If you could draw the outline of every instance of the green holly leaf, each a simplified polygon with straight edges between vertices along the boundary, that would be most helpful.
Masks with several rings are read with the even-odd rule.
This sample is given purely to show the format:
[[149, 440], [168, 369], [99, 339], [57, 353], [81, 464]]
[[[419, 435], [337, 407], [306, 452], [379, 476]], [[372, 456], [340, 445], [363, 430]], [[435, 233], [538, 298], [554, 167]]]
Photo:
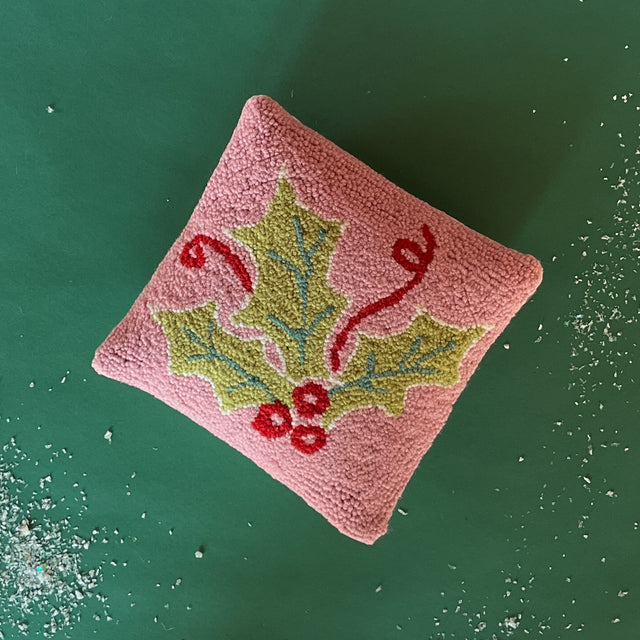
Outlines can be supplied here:
[[161, 310], [154, 313], [153, 317], [161, 326], [169, 345], [169, 359], [171, 372], [178, 375], [197, 375], [210, 381], [214, 388], [214, 393], [220, 399], [222, 411], [227, 411], [247, 406], [273, 403], [277, 400], [289, 405], [293, 388], [292, 384], [265, 361], [263, 344], [258, 340], [244, 340], [227, 332], [217, 323], [215, 313], [216, 303], [212, 301], [201, 307], [184, 311]]
[[254, 295], [246, 307], [234, 315], [233, 322], [261, 329], [278, 345], [284, 358], [288, 377], [297, 381], [307, 377], [328, 377], [328, 372], [324, 362], [325, 341], [346, 306], [346, 299], [329, 286], [327, 279], [332, 254], [341, 232], [341, 223], [326, 221], [297, 203], [295, 190], [285, 177], [279, 179], [277, 191], [264, 217], [254, 226], [234, 229], [233, 236], [253, 250], [258, 266], [258, 277]]
[[418, 316], [403, 333], [379, 338], [360, 334], [357, 348], [348, 365], [336, 384], [329, 390], [330, 406], [323, 417], [323, 427], [328, 428], [339, 417], [348, 411], [364, 406], [379, 406], [385, 408], [389, 414], [397, 416], [403, 412], [405, 394], [409, 387], [422, 384], [427, 385], [451, 386], [459, 380], [459, 366], [467, 351], [487, 330], [482, 327], [460, 329], [439, 323], [425, 313]]

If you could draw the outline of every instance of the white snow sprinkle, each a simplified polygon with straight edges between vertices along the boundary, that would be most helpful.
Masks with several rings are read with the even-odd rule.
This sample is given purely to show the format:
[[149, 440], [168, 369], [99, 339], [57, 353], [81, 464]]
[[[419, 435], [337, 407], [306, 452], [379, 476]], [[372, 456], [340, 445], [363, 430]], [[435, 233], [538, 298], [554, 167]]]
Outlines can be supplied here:
[[521, 614], [516, 614], [518, 615], [509, 616], [504, 619], [503, 623], [508, 632], [517, 630], [520, 624], [521, 620]]
[[69, 515], [56, 521], [49, 514], [57, 504], [50, 495], [41, 496], [46, 483], [53, 482], [51, 473], [40, 479], [39, 487], [28, 492], [30, 486], [14, 473], [19, 466], [30, 462], [29, 457], [19, 449], [13, 439], [3, 446], [0, 461], [0, 610], [2, 614], [2, 630], [7, 631], [14, 629], [19, 633], [49, 638], [63, 629], [69, 631], [80, 618], [82, 602], [93, 594], [101, 577], [100, 568], [86, 569], [83, 565], [82, 550], [89, 548], [91, 541], [82, 538], [74, 532], [77, 528]]

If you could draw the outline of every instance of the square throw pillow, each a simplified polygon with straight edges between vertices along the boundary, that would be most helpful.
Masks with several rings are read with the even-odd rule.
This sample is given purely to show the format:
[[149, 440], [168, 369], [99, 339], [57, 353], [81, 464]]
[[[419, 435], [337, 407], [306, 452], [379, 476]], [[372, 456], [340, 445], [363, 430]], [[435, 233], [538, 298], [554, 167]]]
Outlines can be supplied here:
[[409, 194], [295, 119], [269, 97], [259, 96], [247, 101], [234, 133], [191, 218], [128, 313], [97, 350], [93, 364], [97, 372], [147, 391], [230, 444], [296, 493], [346, 535], [369, 544], [386, 532], [392, 512], [413, 472], [443, 426], [454, 403], [489, 347], [540, 283], [543, 270], [536, 259], [496, 243]]

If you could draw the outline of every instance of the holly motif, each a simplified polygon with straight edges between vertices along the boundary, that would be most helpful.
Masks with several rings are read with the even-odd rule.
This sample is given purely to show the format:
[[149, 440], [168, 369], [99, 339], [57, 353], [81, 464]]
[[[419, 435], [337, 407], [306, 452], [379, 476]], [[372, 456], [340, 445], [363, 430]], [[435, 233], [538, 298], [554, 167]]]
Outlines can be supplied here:
[[[194, 375], [209, 380], [224, 412], [250, 406], [258, 407], [251, 426], [266, 438], [277, 439], [288, 435], [293, 448], [306, 455], [322, 449], [335, 422], [347, 412], [364, 407], [380, 407], [393, 416], [402, 414], [407, 389], [417, 385], [451, 386], [459, 380], [458, 368], [468, 349], [487, 331], [482, 327], [458, 328], [441, 323], [422, 311], [402, 333], [380, 337], [358, 332], [355, 349], [346, 364], [339, 358], [349, 336], [367, 316], [400, 302], [409, 290], [420, 283], [434, 255], [437, 243], [426, 224], [421, 229], [426, 247], [402, 237], [394, 243], [390, 257], [413, 276], [405, 285], [351, 315], [339, 333], [334, 332], [348, 301], [330, 286], [327, 278], [335, 246], [342, 233], [341, 223], [322, 219], [297, 201], [294, 189], [286, 177], [280, 177], [276, 193], [264, 216], [256, 225], [232, 230], [231, 236], [251, 251], [257, 265], [257, 283], [253, 283], [245, 266], [229, 245], [200, 233], [185, 245], [179, 260], [185, 268], [201, 268], [207, 261], [204, 246], [223, 256], [249, 297], [247, 304], [232, 317], [232, 323], [260, 330], [263, 340], [241, 338], [222, 327], [218, 321], [215, 301], [185, 311], [159, 310], [152, 313], [167, 338], [170, 371], [177, 375]], [[277, 370], [265, 356], [265, 344], [269, 340], [276, 346], [284, 363], [284, 371]]]

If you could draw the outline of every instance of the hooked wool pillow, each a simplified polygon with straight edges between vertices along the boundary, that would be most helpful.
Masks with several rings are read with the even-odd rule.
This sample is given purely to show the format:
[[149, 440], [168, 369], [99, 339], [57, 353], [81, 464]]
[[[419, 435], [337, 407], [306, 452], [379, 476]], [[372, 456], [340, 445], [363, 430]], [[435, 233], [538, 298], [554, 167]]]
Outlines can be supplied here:
[[259, 96], [248, 100], [230, 141], [188, 223], [128, 313], [97, 350], [92, 366], [100, 373], [149, 392], [233, 446], [296, 493], [346, 535], [369, 544], [386, 532], [393, 509], [419, 462], [443, 426], [458, 396], [490, 346], [541, 282], [542, 271], [538, 260], [496, 243], [409, 194], [295, 119], [270, 98]]

